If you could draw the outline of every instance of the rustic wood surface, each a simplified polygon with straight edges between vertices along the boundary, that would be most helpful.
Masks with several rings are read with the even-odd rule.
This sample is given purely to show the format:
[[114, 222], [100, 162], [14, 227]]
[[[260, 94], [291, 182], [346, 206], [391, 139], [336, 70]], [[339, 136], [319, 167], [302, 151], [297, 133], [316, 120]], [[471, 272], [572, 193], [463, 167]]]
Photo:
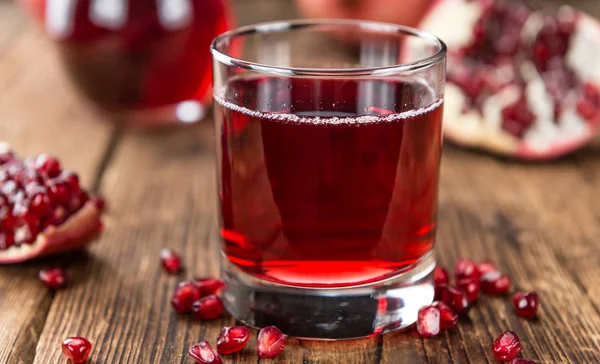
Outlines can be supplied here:
[[[90, 363], [192, 363], [186, 354], [187, 348], [205, 337], [213, 343], [221, 326], [234, 324], [230, 317], [204, 324], [174, 315], [168, 299], [179, 278], [164, 275], [157, 259], [160, 249], [167, 245], [183, 253], [188, 269], [184, 276], [217, 275], [214, 152], [212, 123], [209, 119], [198, 125], [157, 134], [128, 132], [102, 121], [80, 99], [62, 74], [52, 47], [12, 2], [0, 0], [0, 136], [25, 155], [47, 151], [60, 157], [64, 165], [80, 172], [84, 184], [102, 192], [112, 202], [103, 237], [89, 251], [27, 264], [0, 267], [0, 363], [65, 363], [58, 344], [67, 336], [83, 335], [95, 343]], [[411, 332], [400, 332], [369, 339], [331, 343], [288, 340], [284, 355], [272, 360], [257, 360], [253, 340], [246, 351], [225, 360], [234, 363], [480, 363], [495, 362], [489, 347], [495, 336], [508, 329], [518, 332], [524, 343], [523, 356], [544, 363], [600, 363], [600, 145], [596, 144], [562, 160], [541, 164], [521, 164], [446, 146], [443, 156], [437, 253], [440, 264], [451, 266], [458, 256], [493, 260], [513, 278], [515, 288], [538, 290], [543, 304], [537, 320], [517, 319], [508, 299], [483, 297], [458, 328], [426, 341]], [[277, 0], [239, 0], [235, 4], [239, 24], [297, 16], [290, 1]], [[70, 288], [51, 295], [37, 280], [38, 270], [57, 263], [64, 265], [72, 281]], [[575, 4], [599, 16], [598, 0], [582, 0]]]

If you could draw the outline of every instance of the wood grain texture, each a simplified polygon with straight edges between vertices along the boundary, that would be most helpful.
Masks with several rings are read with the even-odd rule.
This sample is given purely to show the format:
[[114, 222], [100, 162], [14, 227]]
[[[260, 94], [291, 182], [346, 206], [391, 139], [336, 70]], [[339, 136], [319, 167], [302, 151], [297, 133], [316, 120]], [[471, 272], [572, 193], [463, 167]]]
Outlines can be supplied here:
[[[230, 317], [204, 324], [174, 314], [168, 300], [179, 279], [218, 274], [215, 201], [214, 134], [210, 118], [197, 126], [151, 134], [127, 132], [115, 133], [79, 99], [62, 74], [49, 44], [28, 24], [13, 4], [0, 0], [0, 135], [25, 154], [48, 152], [58, 155], [67, 167], [80, 171], [85, 185], [97, 185], [112, 203], [103, 237], [86, 253], [58, 258], [66, 266], [73, 283], [70, 288], [52, 295], [37, 282], [37, 270], [56, 262], [49, 260], [17, 266], [0, 267], [0, 363], [65, 363], [58, 344], [69, 335], [82, 335], [91, 339], [94, 345], [91, 363], [192, 363], [186, 354], [188, 347], [205, 338], [214, 344], [221, 326], [235, 324]], [[600, 144], [596, 144], [560, 161], [543, 164], [521, 164], [447, 146], [443, 154], [437, 256], [441, 265], [451, 266], [459, 256], [493, 260], [513, 278], [514, 289], [536, 289], [543, 303], [538, 320], [517, 319], [508, 297], [483, 297], [457, 329], [424, 341], [413, 332], [399, 332], [373, 338], [332, 343], [289, 340], [284, 355], [269, 361], [256, 358], [254, 337], [244, 353], [231, 356], [227, 363], [417, 363], [496, 363], [490, 351], [491, 341], [504, 330], [514, 330], [523, 338], [523, 356], [544, 363], [600, 363]], [[239, 25], [261, 21], [297, 17], [290, 0], [239, 0], [234, 3]], [[165, 275], [158, 261], [159, 251], [166, 245], [182, 253], [187, 269], [179, 278]], [[581, 0], [577, 5], [600, 16], [599, 2]]]

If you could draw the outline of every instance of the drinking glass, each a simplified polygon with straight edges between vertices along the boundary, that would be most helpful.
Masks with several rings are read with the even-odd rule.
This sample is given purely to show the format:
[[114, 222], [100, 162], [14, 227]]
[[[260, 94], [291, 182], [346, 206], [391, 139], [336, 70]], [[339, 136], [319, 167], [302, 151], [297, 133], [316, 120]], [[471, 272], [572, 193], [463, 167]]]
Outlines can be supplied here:
[[439, 169], [442, 141], [441, 132], [446, 46], [432, 34], [403, 26], [374, 22], [347, 20], [299, 20], [267, 23], [240, 28], [220, 35], [212, 42], [214, 98], [218, 164], [222, 269], [226, 285], [224, 303], [233, 316], [251, 326], [277, 325], [287, 335], [317, 339], [338, 339], [363, 337], [409, 326], [415, 322], [419, 308], [432, 303], [434, 295], [433, 277]]

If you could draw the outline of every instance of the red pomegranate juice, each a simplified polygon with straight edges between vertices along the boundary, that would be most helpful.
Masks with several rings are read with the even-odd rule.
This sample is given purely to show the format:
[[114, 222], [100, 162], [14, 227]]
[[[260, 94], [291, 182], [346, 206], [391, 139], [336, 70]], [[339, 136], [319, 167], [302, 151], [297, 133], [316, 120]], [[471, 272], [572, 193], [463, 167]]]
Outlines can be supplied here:
[[245, 272], [269, 281], [303, 287], [340, 287], [373, 282], [400, 273], [432, 251], [435, 233], [441, 138], [442, 103], [434, 99], [432, 90], [422, 84], [399, 81], [290, 78], [237, 79], [215, 94], [218, 125], [221, 219], [221, 233], [227, 258]]

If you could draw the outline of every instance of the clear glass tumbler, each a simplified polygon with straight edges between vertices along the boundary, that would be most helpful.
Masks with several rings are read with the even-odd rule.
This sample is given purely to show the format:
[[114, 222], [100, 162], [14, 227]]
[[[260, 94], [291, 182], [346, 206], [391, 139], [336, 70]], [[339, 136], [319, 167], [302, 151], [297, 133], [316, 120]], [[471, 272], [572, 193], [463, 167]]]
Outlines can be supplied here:
[[301, 20], [268, 23], [240, 28], [218, 36], [212, 43], [215, 117], [217, 139], [222, 267], [227, 286], [224, 295], [225, 306], [236, 318], [252, 326], [275, 325], [290, 336], [319, 339], [337, 339], [362, 337], [405, 327], [415, 322], [419, 308], [432, 302], [434, 295], [432, 277], [435, 260], [433, 253], [436, 224], [446, 46], [432, 34], [397, 25], [351, 20]]

